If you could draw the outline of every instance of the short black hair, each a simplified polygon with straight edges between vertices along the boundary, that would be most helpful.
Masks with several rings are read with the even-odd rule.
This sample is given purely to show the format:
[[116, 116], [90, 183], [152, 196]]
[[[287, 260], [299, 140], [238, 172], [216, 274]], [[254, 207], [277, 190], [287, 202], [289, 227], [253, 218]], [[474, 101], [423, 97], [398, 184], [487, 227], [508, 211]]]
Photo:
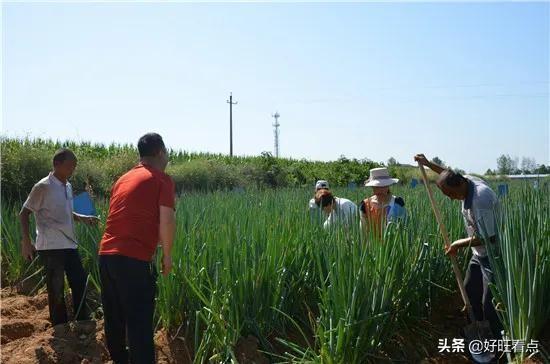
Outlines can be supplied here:
[[155, 133], [147, 133], [140, 138], [138, 142], [138, 149], [140, 157], [153, 157], [157, 155], [160, 151], [165, 150], [165, 145], [162, 138], [159, 134]]
[[455, 172], [454, 171], [449, 169], [445, 169], [440, 175], [438, 179], [438, 184], [444, 183], [446, 185], [450, 187], [457, 187], [467, 182], [466, 178], [459, 173]]
[[76, 160], [76, 155], [69, 149], [65, 148], [61, 148], [56, 151], [53, 157], [53, 163], [54, 165], [62, 163], [66, 161], [67, 160]]

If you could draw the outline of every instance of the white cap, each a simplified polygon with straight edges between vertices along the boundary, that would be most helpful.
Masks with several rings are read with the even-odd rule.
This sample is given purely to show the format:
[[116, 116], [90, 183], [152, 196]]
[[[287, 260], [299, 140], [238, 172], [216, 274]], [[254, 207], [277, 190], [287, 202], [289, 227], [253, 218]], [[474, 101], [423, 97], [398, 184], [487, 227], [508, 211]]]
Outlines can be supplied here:
[[317, 190], [325, 188], [325, 189], [329, 189], [329, 185], [327, 181], [323, 180], [319, 180], [316, 182], [315, 189]]

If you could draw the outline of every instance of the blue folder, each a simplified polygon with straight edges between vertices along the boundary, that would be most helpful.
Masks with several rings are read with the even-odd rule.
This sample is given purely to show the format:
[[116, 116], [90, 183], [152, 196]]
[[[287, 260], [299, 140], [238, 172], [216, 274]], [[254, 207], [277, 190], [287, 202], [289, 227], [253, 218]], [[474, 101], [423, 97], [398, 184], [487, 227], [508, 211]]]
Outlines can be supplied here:
[[88, 192], [84, 192], [74, 197], [73, 202], [73, 208], [74, 212], [79, 214], [86, 215], [91, 215], [96, 216], [96, 210], [93, 202]]

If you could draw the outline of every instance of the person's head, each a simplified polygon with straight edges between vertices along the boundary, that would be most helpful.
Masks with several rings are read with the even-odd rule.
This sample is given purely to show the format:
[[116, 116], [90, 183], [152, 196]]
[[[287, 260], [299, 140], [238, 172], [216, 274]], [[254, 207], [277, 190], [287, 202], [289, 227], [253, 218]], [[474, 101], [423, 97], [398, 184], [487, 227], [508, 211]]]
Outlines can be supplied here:
[[466, 198], [468, 188], [467, 185], [467, 179], [460, 174], [448, 169], [441, 172], [436, 182], [437, 185], [442, 192], [447, 196], [452, 199], [463, 200]]
[[320, 189], [320, 190], [316, 192], [315, 198], [315, 202], [317, 206], [322, 208], [321, 209], [326, 213], [330, 213], [332, 211], [335, 199], [335, 198], [329, 190], [325, 189]]
[[374, 195], [376, 195], [379, 199], [383, 199], [383, 198], [391, 193], [390, 191], [390, 187], [388, 186], [379, 187], [373, 186], [372, 189]]
[[138, 149], [141, 161], [144, 163], [151, 165], [163, 171], [164, 171], [168, 163], [168, 154], [164, 143], [162, 138], [159, 134], [155, 133], [147, 133], [140, 138], [138, 142]]
[[55, 175], [63, 180], [65, 180], [71, 177], [77, 165], [77, 159], [74, 153], [70, 150], [65, 148], [61, 148], [56, 151], [54, 155], [52, 160], [54, 172]]
[[390, 192], [390, 186], [394, 184], [398, 183], [399, 179], [391, 178], [387, 169], [383, 167], [381, 168], [374, 168], [370, 170], [370, 174], [369, 179], [365, 182], [365, 186], [372, 187], [374, 195], [375, 195], [379, 198], [384, 199]]
[[327, 181], [323, 180], [319, 180], [316, 182], [315, 189], [316, 192], [323, 189], [328, 190], [329, 190], [329, 185]]

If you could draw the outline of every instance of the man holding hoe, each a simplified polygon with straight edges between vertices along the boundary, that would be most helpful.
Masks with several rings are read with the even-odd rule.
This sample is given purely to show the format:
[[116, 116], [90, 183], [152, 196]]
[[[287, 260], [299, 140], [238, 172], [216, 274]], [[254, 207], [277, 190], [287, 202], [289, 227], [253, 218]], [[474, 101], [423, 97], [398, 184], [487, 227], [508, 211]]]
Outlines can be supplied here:
[[498, 200], [496, 195], [483, 180], [469, 176], [464, 176], [449, 169], [444, 168], [430, 161], [422, 154], [418, 154], [413, 158], [422, 166], [426, 166], [439, 175], [437, 182], [438, 188], [449, 198], [462, 201], [462, 212], [468, 237], [454, 241], [446, 250], [446, 255], [456, 255], [459, 249], [467, 247], [472, 247], [472, 257], [469, 263], [464, 282], [464, 286], [471, 305], [474, 316], [477, 321], [488, 320], [493, 334], [497, 338], [501, 337], [502, 326], [492, 303], [492, 295], [489, 285], [493, 280], [493, 275], [487, 254], [486, 243], [497, 244], [497, 231], [495, 215]]

